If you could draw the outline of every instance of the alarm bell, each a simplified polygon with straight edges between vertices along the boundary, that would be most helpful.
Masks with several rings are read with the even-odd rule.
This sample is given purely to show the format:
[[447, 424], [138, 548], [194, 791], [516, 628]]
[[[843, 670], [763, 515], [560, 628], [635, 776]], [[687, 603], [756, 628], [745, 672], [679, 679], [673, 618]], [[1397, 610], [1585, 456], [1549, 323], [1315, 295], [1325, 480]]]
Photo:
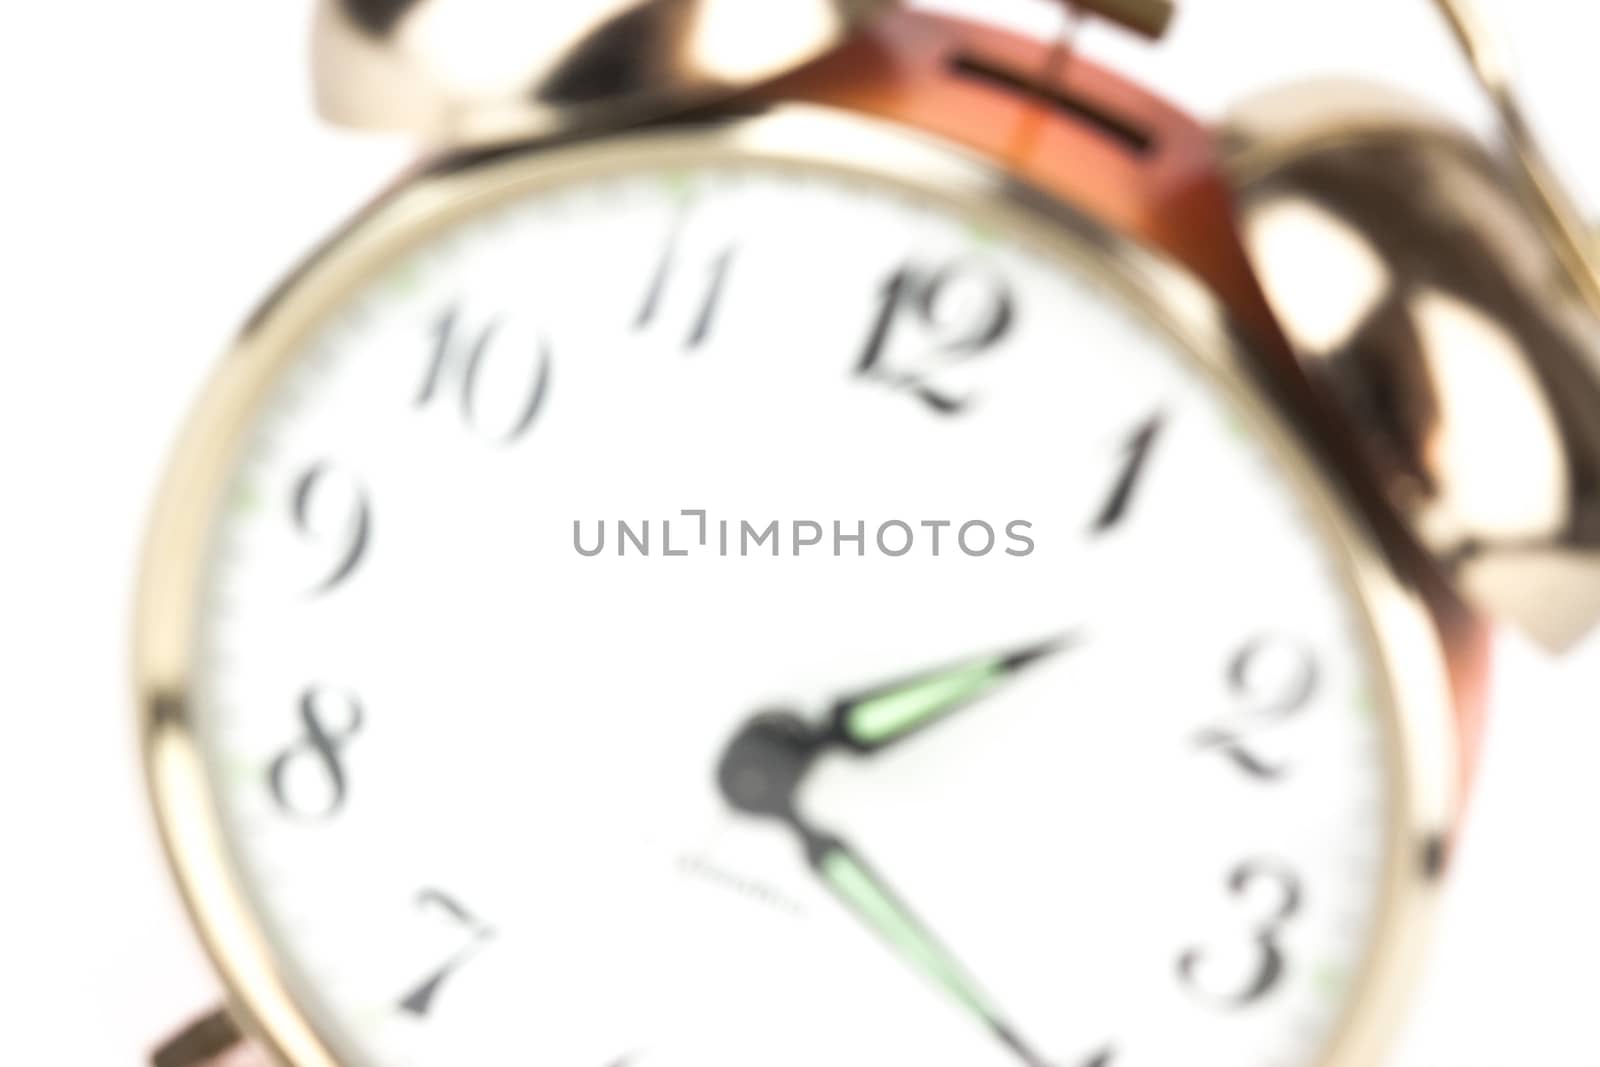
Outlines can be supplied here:
[[1553, 650], [1568, 646], [1600, 620], [1600, 278], [1594, 247], [1524, 123], [1503, 64], [1463, 0], [1439, 0], [1500, 117], [1504, 146], [1493, 150], [1411, 101], [1387, 90], [1350, 82], [1305, 84], [1261, 96], [1236, 110], [1221, 135], [1237, 198], [1241, 236], [1271, 306], [1303, 370], [1343, 419], [1392, 505], [1475, 606], [1512, 621]]
[[320, 112], [339, 124], [366, 129], [399, 130], [454, 144], [551, 136], [639, 122], [726, 96], [770, 79], [828, 51], [897, 0], [579, 0], [510, 4], [502, 0], [319, 0], [313, 45], [315, 86]]

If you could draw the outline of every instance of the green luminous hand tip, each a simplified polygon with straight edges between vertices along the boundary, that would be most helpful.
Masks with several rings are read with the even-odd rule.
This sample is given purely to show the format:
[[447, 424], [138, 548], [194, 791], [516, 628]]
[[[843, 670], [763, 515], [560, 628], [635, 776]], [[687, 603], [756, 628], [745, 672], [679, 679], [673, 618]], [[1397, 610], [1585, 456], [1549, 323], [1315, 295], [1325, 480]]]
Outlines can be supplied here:
[[1013, 652], [993, 655], [958, 665], [946, 666], [840, 700], [832, 711], [834, 734], [856, 749], [871, 750], [890, 744], [980, 697], [1005, 677], [1073, 643], [1072, 637], [1060, 637]]
[[1008, 1024], [981, 988], [866, 863], [844, 842], [824, 836], [811, 836], [811, 859], [819, 875], [844, 904], [905, 962], [975, 1016], [1028, 1067], [1049, 1067], [1045, 1062], [1024, 1043], [1016, 1030]]
[[906, 961], [987, 1023], [994, 1024], [996, 1013], [981, 990], [879, 878], [842, 842], [830, 841], [820, 849], [815, 859], [817, 869], [828, 886], [859, 918]]

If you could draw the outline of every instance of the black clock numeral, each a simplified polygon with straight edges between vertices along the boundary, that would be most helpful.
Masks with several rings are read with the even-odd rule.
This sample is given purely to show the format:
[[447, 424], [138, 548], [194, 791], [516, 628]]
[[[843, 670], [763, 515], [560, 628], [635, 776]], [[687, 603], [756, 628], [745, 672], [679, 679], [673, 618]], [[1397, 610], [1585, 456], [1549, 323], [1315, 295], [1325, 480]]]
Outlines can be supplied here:
[[1208, 726], [1193, 736], [1196, 747], [1223, 753], [1244, 775], [1264, 783], [1283, 779], [1290, 769], [1286, 763], [1265, 758], [1249, 742], [1250, 735], [1278, 724], [1304, 710], [1316, 696], [1320, 672], [1311, 651], [1295, 640], [1264, 635], [1248, 642], [1228, 661], [1227, 680], [1230, 692], [1242, 700], [1257, 702], [1243, 713], [1248, 722]]
[[[551, 374], [551, 355], [548, 342], [542, 338], [535, 344], [506, 346], [499, 343], [504, 322], [497, 318], [474, 331], [465, 326], [459, 308], [453, 306], [440, 315], [434, 326], [432, 349], [424, 379], [413, 404], [424, 409], [444, 393], [455, 392], [461, 416], [468, 426], [504, 446], [517, 442], [534, 425], [548, 392]], [[507, 395], [521, 396], [510, 412], [501, 412], [500, 427], [485, 426], [486, 417], [481, 413], [483, 384], [492, 353], [501, 351], [529, 363], [524, 387]]]
[[438, 889], [426, 888], [417, 893], [416, 904], [420, 910], [439, 913], [464, 933], [463, 944], [438, 967], [398, 999], [397, 1006], [401, 1011], [420, 1018], [428, 1015], [442, 986], [480, 951], [495, 935], [494, 930], [482, 922], [452, 896]]
[[1091, 526], [1091, 533], [1098, 534], [1108, 532], [1122, 521], [1130, 509], [1136, 490], [1147, 467], [1155, 444], [1164, 426], [1166, 417], [1164, 412], [1158, 411], [1137, 425], [1125, 442], [1121, 469], [1110, 494]]
[[1111, 1046], [1107, 1046], [1092, 1054], [1085, 1060], [1081, 1061], [1078, 1067], [1113, 1067], [1116, 1057], [1116, 1049]]
[[[974, 403], [972, 395], [956, 396], [929, 385], [929, 359], [949, 360], [974, 357], [993, 350], [1008, 336], [1016, 320], [1015, 302], [1008, 286], [999, 278], [958, 263], [931, 271], [910, 264], [894, 272], [883, 286], [879, 308], [855, 370], [858, 375], [904, 389], [941, 414], [960, 414]], [[931, 347], [916, 363], [925, 364], [917, 371], [903, 371], [888, 366], [893, 337], [907, 320]]]
[[290, 511], [294, 527], [301, 537], [316, 544], [331, 560], [324, 575], [309, 588], [308, 595], [316, 596], [330, 592], [352, 576], [362, 561], [369, 546], [372, 523], [371, 508], [365, 489], [352, 478], [345, 477], [328, 462], [317, 462], [304, 472], [293, 486]]
[[1206, 951], [1198, 948], [1187, 949], [1180, 957], [1177, 966], [1180, 981], [1192, 994], [1228, 1010], [1245, 1008], [1263, 999], [1282, 983], [1287, 967], [1287, 958], [1280, 939], [1286, 927], [1304, 908], [1304, 892], [1297, 876], [1281, 864], [1268, 860], [1252, 860], [1241, 864], [1230, 873], [1227, 884], [1230, 893], [1237, 898], [1247, 898], [1257, 884], [1268, 887], [1272, 895], [1272, 905], [1254, 927], [1250, 935], [1257, 951], [1255, 965], [1235, 989], [1207, 989], [1201, 972], [1205, 970]]
[[[703, 295], [683, 341], [683, 350], [691, 352], [704, 346], [711, 337], [723, 295], [726, 289], [737, 249], [731, 245], [724, 248], [711, 259]], [[635, 332], [642, 332], [655, 325], [663, 310], [678, 264], [683, 226], [681, 219], [670, 237], [643, 301], [634, 319], [633, 325]]]
[[[293, 817], [308, 820], [320, 820], [334, 817], [344, 808], [348, 793], [348, 781], [342, 757], [344, 747], [363, 729], [364, 712], [359, 699], [347, 692], [312, 686], [303, 693], [298, 703], [298, 713], [303, 729], [303, 734], [271, 761], [267, 774], [270, 791], [280, 810]], [[337, 725], [330, 723], [327, 713], [329, 705], [341, 705]]]

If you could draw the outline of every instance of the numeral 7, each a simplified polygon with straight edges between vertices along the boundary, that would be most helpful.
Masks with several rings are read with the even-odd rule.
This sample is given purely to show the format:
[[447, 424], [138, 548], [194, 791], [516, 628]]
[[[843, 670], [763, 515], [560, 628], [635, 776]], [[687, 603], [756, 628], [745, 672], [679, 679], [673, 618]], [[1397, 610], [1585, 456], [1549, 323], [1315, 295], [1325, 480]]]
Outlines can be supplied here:
[[417, 1017], [426, 1017], [441, 986], [462, 967], [480, 952], [484, 945], [494, 937], [494, 932], [451, 896], [437, 889], [424, 889], [417, 895], [416, 904], [419, 909], [440, 911], [466, 932], [465, 944], [447, 960], [401, 998], [398, 1003], [400, 1010]]

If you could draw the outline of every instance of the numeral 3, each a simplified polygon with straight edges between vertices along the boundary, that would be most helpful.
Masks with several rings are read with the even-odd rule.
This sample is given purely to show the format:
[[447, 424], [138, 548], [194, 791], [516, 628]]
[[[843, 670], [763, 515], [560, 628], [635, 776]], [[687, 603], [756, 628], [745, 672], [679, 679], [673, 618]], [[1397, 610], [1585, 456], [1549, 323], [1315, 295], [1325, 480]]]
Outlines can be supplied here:
[[1251, 972], [1237, 988], [1214, 990], [1205, 989], [1200, 972], [1204, 969], [1206, 954], [1203, 949], [1193, 948], [1183, 953], [1178, 962], [1179, 979], [1191, 992], [1220, 1006], [1235, 1009], [1246, 1007], [1264, 998], [1282, 982], [1286, 968], [1286, 955], [1278, 939], [1286, 926], [1303, 908], [1303, 892], [1298, 879], [1291, 871], [1270, 860], [1255, 860], [1241, 864], [1229, 875], [1228, 888], [1233, 896], [1243, 898], [1258, 884], [1269, 886], [1276, 897], [1275, 903], [1252, 933], [1257, 952], [1256, 962]]

